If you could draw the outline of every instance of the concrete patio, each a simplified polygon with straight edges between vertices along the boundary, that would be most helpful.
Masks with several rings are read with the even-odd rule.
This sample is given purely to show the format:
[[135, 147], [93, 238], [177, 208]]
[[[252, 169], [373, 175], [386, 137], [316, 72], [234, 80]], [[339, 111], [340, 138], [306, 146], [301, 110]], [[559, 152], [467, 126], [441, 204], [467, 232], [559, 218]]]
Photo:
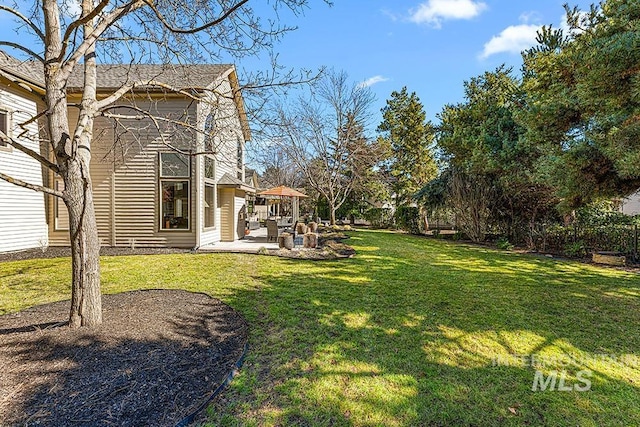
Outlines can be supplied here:
[[267, 228], [258, 228], [258, 229], [252, 230], [249, 235], [246, 235], [244, 239], [238, 240], [231, 242], [220, 242], [210, 245], [203, 246], [198, 249], [198, 252], [226, 252], [249, 253], [258, 253], [260, 248], [273, 249], [278, 249], [278, 241], [267, 242]]

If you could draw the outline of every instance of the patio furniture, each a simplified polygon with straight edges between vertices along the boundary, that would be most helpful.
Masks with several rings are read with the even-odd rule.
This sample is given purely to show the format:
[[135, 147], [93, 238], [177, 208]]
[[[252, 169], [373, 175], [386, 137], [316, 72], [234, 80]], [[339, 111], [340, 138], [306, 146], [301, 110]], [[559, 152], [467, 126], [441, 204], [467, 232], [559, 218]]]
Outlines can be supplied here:
[[267, 233], [267, 240], [268, 242], [273, 241], [277, 241], [278, 239], [279, 232], [278, 223], [274, 220], [268, 220], [266, 221]]

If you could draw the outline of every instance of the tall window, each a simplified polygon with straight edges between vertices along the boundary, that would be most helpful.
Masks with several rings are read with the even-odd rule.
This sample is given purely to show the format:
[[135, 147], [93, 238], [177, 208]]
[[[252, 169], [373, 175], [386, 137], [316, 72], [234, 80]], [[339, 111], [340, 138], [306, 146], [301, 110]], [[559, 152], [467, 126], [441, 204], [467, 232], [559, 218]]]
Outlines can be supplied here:
[[213, 113], [211, 113], [207, 116], [204, 127], [205, 134], [204, 139], [205, 143], [204, 147], [205, 151], [211, 152], [215, 152], [214, 134], [215, 126], [215, 118]]
[[188, 230], [190, 226], [189, 221], [190, 197], [190, 157], [179, 153], [159, 153], [160, 175], [160, 195], [161, 199], [160, 230]]
[[204, 157], [204, 163], [205, 169], [204, 178], [205, 184], [204, 199], [204, 228], [215, 227], [215, 163], [214, 159], [208, 157]]
[[[5, 110], [0, 110], [0, 131], [6, 135], [9, 136], [9, 113]], [[9, 148], [10, 147], [4, 140], [0, 139], [0, 148], [4, 148], [5, 147]]]
[[243, 179], [243, 173], [244, 161], [243, 157], [244, 151], [244, 145], [242, 139], [238, 137], [237, 140], [237, 178], [239, 179]]

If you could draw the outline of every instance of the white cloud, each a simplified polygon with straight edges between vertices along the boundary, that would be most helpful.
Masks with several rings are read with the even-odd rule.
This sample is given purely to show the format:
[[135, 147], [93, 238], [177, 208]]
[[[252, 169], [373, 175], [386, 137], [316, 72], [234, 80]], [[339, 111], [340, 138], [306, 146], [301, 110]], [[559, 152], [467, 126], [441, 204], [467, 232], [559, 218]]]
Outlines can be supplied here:
[[537, 25], [520, 24], [505, 28], [499, 35], [492, 37], [490, 41], [485, 44], [483, 51], [480, 56], [481, 59], [485, 59], [492, 55], [500, 53], [519, 53], [535, 45], [537, 33], [541, 26]]
[[535, 11], [528, 11], [530, 12], [525, 12], [520, 15], [519, 19], [521, 23], [526, 24], [530, 23], [531, 22], [540, 22], [542, 18], [541, 14], [539, 12]]
[[369, 87], [382, 82], [388, 81], [389, 79], [380, 75], [376, 75], [374, 76], [369, 78], [365, 80], [358, 85], [361, 87]]
[[467, 20], [475, 17], [488, 7], [484, 2], [472, 0], [428, 0], [427, 2], [420, 4], [417, 8], [410, 11], [411, 15], [409, 19], [413, 22], [420, 24], [429, 24], [436, 28], [440, 28], [442, 20]]
[[[561, 18], [560, 24], [560, 28], [565, 36], [571, 35], [575, 35], [584, 31], [576, 27], [573, 31], [569, 26], [566, 14], [564, 14]], [[588, 17], [588, 12], [582, 10], [579, 14], [579, 24], [583, 24], [585, 19]]]
[[[68, 0], [64, 2], [62, 9], [66, 15], [74, 19], [79, 18], [82, 12], [82, 6], [80, 1], [76, 0]], [[66, 11], [65, 9], [66, 6]]]

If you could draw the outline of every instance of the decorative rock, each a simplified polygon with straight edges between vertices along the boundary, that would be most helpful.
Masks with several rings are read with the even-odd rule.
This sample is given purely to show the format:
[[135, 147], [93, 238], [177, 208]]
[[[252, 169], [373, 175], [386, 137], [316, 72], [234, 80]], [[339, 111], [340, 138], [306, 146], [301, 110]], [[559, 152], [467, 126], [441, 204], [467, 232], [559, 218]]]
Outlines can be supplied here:
[[306, 248], [316, 248], [318, 239], [317, 234], [313, 233], [305, 233], [303, 239], [303, 247]]
[[606, 252], [598, 252], [593, 254], [593, 258], [592, 259], [594, 263], [598, 263], [602, 264], [620, 266], [626, 266], [626, 257], [616, 253]]
[[278, 236], [279, 249], [280, 248], [285, 248], [289, 250], [293, 249], [294, 245], [294, 239], [292, 234], [288, 233], [283, 233]]
[[298, 222], [296, 226], [296, 234], [304, 234], [307, 232], [307, 228], [306, 224], [302, 223], [303, 222]]

